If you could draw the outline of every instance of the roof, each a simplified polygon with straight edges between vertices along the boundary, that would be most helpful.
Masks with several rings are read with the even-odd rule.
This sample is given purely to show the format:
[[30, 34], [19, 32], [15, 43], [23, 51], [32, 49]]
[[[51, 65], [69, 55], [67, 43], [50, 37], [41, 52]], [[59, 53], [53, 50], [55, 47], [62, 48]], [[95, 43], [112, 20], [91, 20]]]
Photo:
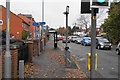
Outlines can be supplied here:
[[34, 22], [36, 22], [28, 18], [22, 14], [21, 13], [17, 15], [22, 19], [28, 24], [30, 25], [31, 24]]
[[32, 15], [30, 14], [23, 14], [21, 15], [25, 16], [31, 20], [32, 20]]
[[[23, 23], [27, 24], [29, 27], [30, 25], [18, 16], [14, 13], [11, 11], [10, 10], [11, 13], [23, 21]], [[2, 7], [6, 9], [3, 5], [0, 5], [0, 7]]]

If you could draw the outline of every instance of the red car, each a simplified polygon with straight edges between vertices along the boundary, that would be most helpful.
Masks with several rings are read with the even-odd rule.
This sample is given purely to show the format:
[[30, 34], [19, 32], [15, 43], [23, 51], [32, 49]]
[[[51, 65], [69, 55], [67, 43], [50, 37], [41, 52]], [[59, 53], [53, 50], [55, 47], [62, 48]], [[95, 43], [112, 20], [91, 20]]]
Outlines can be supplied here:
[[63, 40], [65, 38], [62, 36], [58, 38], [60, 39], [58, 40]]

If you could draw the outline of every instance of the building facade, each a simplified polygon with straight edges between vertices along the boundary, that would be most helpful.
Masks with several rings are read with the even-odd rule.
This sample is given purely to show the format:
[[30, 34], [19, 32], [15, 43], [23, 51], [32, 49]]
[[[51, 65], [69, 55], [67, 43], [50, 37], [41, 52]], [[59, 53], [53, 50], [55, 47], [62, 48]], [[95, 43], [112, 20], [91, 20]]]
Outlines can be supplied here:
[[[10, 35], [14, 36], [13, 37], [17, 39], [21, 39], [22, 35], [22, 23], [23, 21], [15, 14], [10, 11]], [[0, 5], [0, 20], [4, 21], [3, 22], [3, 25], [0, 25], [0, 29], [2, 30], [6, 30], [6, 8], [4, 6]]]

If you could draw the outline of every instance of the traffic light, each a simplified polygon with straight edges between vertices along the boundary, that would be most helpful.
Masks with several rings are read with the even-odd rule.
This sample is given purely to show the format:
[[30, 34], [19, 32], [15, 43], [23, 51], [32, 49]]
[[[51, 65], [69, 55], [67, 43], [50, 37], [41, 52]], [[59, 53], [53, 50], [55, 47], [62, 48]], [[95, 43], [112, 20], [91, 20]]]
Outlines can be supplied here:
[[90, 6], [90, 0], [81, 0], [81, 14], [87, 14], [91, 13]]
[[102, 6], [100, 7], [105, 6], [109, 6], [109, 0], [92, 0], [92, 6]]

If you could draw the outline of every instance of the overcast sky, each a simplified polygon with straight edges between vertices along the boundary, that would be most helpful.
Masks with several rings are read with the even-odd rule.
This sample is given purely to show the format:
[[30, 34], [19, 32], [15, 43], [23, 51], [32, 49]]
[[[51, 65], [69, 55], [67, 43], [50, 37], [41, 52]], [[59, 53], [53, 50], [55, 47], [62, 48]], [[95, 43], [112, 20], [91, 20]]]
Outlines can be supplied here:
[[[65, 26], [65, 15], [62, 13], [66, 11], [66, 6], [69, 5], [69, 26], [70, 26], [75, 22], [78, 17], [79, 15], [80, 17], [80, 0], [44, 0], [45, 8], [45, 14], [44, 18], [45, 16], [44, 20], [50, 27], [57, 28], [61, 26]], [[10, 3], [11, 7], [10, 5], [10, 10], [16, 14], [22, 13], [23, 14], [32, 14], [35, 19], [36, 22], [40, 22], [42, 21], [41, 17], [42, 19], [42, 0], [9, 0], [12, 2]], [[0, 0], [0, 5], [4, 5], [6, 8], [5, 4], [6, 5], [5, 1], [7, 0]]]

